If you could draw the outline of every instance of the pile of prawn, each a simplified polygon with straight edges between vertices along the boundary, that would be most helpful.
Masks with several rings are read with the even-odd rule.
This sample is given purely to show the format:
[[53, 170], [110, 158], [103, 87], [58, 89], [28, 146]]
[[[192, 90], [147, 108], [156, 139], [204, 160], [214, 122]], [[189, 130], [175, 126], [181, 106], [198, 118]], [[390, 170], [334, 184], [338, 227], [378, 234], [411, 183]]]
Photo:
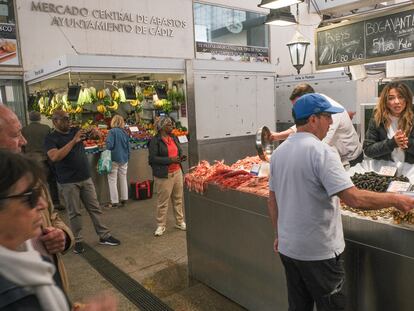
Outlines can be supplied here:
[[209, 183], [215, 184], [222, 189], [234, 189], [240, 191], [247, 192], [262, 196], [268, 196], [268, 177], [258, 177], [253, 175], [249, 172], [254, 164], [260, 164], [261, 160], [257, 157], [247, 157], [237, 162], [230, 166], [224, 164], [224, 161], [216, 161], [212, 166], [208, 161], [202, 160], [197, 166], [190, 168], [190, 172], [184, 177], [185, 184], [190, 191], [194, 191], [201, 194], [205, 192]]

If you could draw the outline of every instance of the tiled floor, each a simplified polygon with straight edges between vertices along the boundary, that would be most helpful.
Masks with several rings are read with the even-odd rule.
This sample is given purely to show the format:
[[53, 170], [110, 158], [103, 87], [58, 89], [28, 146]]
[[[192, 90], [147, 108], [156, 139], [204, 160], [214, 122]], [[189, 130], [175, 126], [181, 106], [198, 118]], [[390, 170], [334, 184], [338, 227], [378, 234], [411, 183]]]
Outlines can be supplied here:
[[[83, 233], [84, 239], [88, 244], [162, 300], [176, 311], [239, 311], [246, 310], [203, 284], [188, 279], [186, 245], [186, 233], [174, 228], [174, 219], [170, 208], [167, 229], [164, 235], [160, 237], [154, 237], [153, 233], [155, 229], [155, 198], [144, 201], [132, 201], [125, 207], [117, 209], [104, 209], [104, 219], [114, 236], [122, 241], [121, 246], [103, 246], [98, 244], [98, 240], [89, 217], [84, 210], [83, 219], [84, 228]], [[85, 259], [71, 252], [63, 256], [70, 281], [70, 298], [74, 301], [84, 301], [89, 297], [106, 290], [110, 291], [118, 298], [119, 304], [118, 310], [138, 310], [138, 308], [128, 300], [87, 263]], [[62, 218], [66, 219], [65, 212], [61, 212]]]

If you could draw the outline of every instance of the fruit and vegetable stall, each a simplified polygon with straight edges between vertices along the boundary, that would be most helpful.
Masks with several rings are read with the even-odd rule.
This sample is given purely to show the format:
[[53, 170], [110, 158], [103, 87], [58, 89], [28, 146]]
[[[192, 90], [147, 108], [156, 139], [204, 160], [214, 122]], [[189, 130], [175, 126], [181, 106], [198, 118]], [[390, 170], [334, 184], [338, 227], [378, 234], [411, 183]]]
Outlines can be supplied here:
[[[184, 81], [180, 79], [176, 80], [169, 79], [167, 80], [150, 80], [129, 82], [125, 81], [99, 81], [94, 84], [82, 81], [78, 83], [72, 83], [67, 87], [54, 89], [36, 90], [29, 96], [29, 110], [37, 110], [46, 117], [50, 119], [55, 110], [64, 110], [70, 115], [72, 126], [78, 126], [87, 131], [93, 127], [99, 130], [100, 135], [95, 137], [88, 137], [83, 141], [100, 203], [105, 204], [110, 201], [106, 176], [97, 174], [96, 167], [101, 152], [106, 149], [105, 142], [109, 131], [112, 117], [116, 114], [123, 116], [126, 122], [125, 130], [128, 134], [131, 152], [128, 168], [128, 180], [139, 182], [153, 178], [148, 162], [148, 143], [156, 133], [154, 122], [159, 116], [168, 115], [172, 117], [175, 122], [175, 127], [172, 134], [178, 137], [186, 137], [181, 141], [187, 141], [188, 130], [181, 122], [186, 114], [185, 106]], [[185, 143], [181, 146], [186, 154], [188, 149]]]
[[[267, 177], [249, 173], [258, 165], [265, 164], [257, 157], [249, 157], [231, 165], [220, 162], [210, 163], [203, 161], [191, 169], [185, 177], [185, 203], [187, 227], [187, 241], [189, 273], [191, 277], [206, 284], [249, 310], [274, 310], [276, 305], [280, 310], [287, 310], [287, 292], [283, 267], [278, 256], [272, 251], [274, 234], [267, 211], [268, 181]], [[347, 295], [347, 310], [351, 311], [374, 310], [378, 311], [393, 310], [405, 311], [412, 310], [412, 288], [414, 277], [414, 213], [402, 214], [391, 207], [382, 210], [367, 212], [352, 209], [342, 205], [342, 220], [346, 244], [344, 256], [347, 276], [345, 287]], [[388, 190], [392, 181], [413, 183], [411, 169], [406, 170], [396, 178], [385, 177], [373, 172], [361, 170], [352, 173], [356, 186], [382, 192]]]

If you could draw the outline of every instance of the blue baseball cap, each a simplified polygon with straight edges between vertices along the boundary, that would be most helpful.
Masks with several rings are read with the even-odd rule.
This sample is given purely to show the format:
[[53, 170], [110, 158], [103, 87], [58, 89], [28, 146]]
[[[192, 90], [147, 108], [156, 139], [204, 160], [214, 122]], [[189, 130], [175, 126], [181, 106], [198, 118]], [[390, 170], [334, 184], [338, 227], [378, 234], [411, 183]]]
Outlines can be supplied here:
[[323, 112], [333, 114], [342, 112], [345, 110], [342, 108], [333, 106], [325, 97], [319, 94], [315, 93], [307, 94], [300, 97], [294, 104], [292, 109], [296, 120], [305, 119], [314, 114], [322, 113]]

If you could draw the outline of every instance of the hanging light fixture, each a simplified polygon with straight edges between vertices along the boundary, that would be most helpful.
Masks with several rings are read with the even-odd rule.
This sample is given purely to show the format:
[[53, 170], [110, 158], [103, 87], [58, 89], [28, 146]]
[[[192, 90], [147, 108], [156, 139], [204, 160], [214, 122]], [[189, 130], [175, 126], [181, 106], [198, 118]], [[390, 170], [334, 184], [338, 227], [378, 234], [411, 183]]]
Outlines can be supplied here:
[[276, 9], [289, 6], [296, 4], [298, 4], [304, 2], [304, 0], [262, 0], [258, 7], [270, 9]]
[[[289, 52], [291, 59], [292, 64], [297, 70], [298, 75], [300, 73], [300, 69], [303, 67], [305, 62], [307, 49], [310, 44], [310, 42], [299, 32], [297, 27], [295, 34], [292, 39], [287, 45], [289, 49]], [[297, 6], [297, 17], [298, 24], [296, 25], [299, 25], [299, 12], [298, 3]]]
[[306, 57], [307, 48], [310, 44], [310, 43], [297, 29], [294, 36], [292, 39], [287, 45], [288, 46], [292, 64], [297, 70], [298, 75], [299, 74], [301, 69], [304, 65]]
[[283, 9], [279, 9], [275, 10], [271, 9], [269, 14], [266, 17], [265, 24], [273, 25], [278, 26], [283, 26], [292, 25], [296, 24], [296, 20], [295, 18], [290, 12], [289, 8], [281, 8]]

